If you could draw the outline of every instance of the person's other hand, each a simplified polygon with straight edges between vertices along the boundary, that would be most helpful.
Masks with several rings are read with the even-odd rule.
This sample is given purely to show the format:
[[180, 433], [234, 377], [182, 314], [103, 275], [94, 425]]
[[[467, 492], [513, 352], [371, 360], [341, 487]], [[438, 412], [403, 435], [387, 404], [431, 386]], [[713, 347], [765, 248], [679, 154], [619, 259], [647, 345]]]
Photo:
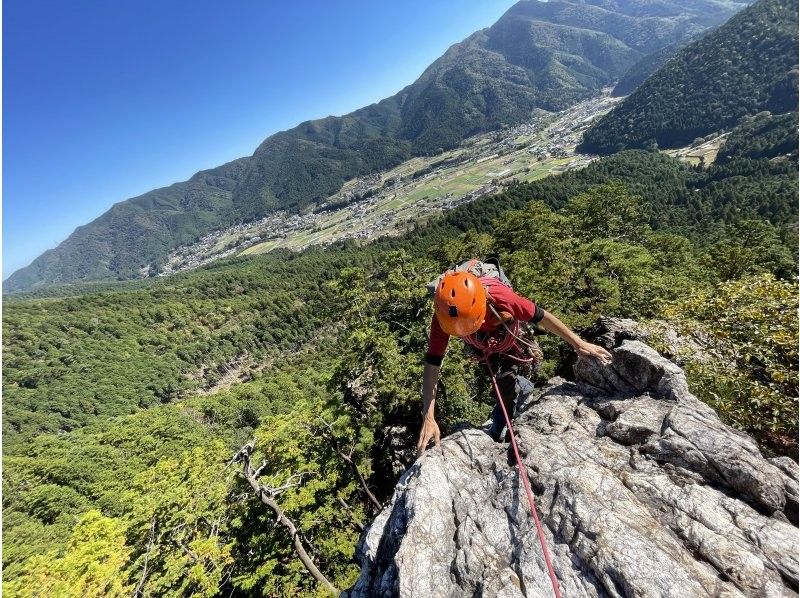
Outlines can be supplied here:
[[424, 418], [417, 446], [417, 455], [418, 457], [422, 456], [427, 448], [430, 441], [432, 440], [435, 442], [435, 446], [440, 446], [440, 432], [439, 427], [432, 414]]
[[610, 363], [612, 359], [611, 354], [601, 346], [586, 342], [582, 342], [576, 349], [579, 358], [591, 358], [598, 359], [601, 363], [606, 364]]

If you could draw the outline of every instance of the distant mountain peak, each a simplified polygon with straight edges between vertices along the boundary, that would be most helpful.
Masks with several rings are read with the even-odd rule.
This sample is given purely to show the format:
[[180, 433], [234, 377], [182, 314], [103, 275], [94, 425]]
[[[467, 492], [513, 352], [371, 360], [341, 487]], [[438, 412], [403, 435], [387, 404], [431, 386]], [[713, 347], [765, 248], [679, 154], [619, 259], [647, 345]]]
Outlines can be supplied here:
[[600, 0], [577, 2], [524, 0], [512, 6], [495, 24], [452, 46], [413, 83], [395, 95], [345, 115], [303, 122], [295, 128], [274, 134], [261, 143], [252, 155], [196, 174], [189, 179], [122, 202], [92, 222], [75, 230], [65, 241], [10, 276], [5, 283], [6, 293], [71, 282], [135, 279], [163, 265], [174, 248], [195, 242], [206, 234], [238, 222], [254, 220], [277, 210], [300, 211], [322, 204], [348, 180], [392, 167], [415, 155], [430, 155], [458, 145], [465, 137], [526, 121], [539, 110], [559, 111], [582, 101], [616, 80], [647, 54], [721, 21], [741, 5], [711, 0]]

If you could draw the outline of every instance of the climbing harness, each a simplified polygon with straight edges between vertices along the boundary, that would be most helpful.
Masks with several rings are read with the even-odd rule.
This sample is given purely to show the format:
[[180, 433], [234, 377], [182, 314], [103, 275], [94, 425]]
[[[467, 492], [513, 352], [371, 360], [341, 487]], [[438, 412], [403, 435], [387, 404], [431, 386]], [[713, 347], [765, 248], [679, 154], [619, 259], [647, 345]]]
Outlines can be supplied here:
[[537, 530], [537, 532], [553, 590], [556, 598], [561, 598], [559, 587], [545, 539], [543, 529], [536, 508], [527, 471], [521, 460], [512, 424], [507, 410], [494, 372], [491, 366], [488, 355], [484, 355], [483, 360], [489, 372], [497, 399], [504, 416], [513, 451], [515, 456], [518, 468], [518, 473], [523, 483], [527, 496], [530, 508]]
[[488, 308], [500, 322], [505, 330], [499, 337], [496, 333], [476, 334], [462, 337], [465, 343], [469, 345], [475, 352], [475, 360], [480, 362], [484, 361], [494, 354], [499, 354], [511, 359], [520, 363], [531, 363], [536, 361], [536, 357], [521, 357], [524, 353], [523, 346], [531, 348], [538, 348], [520, 335], [520, 324], [518, 320], [513, 320], [510, 327], [493, 305], [489, 303]]

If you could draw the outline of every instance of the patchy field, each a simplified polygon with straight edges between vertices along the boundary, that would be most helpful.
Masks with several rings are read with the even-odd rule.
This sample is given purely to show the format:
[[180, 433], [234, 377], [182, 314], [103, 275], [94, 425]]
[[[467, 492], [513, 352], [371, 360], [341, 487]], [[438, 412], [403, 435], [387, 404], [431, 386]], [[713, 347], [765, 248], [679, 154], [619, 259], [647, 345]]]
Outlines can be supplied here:
[[694, 143], [689, 146], [672, 150], [665, 150], [666, 154], [677, 158], [694, 166], [699, 165], [707, 167], [715, 161], [720, 148], [728, 134], [726, 133], [707, 140]]
[[432, 157], [416, 157], [386, 171], [347, 181], [339, 192], [330, 197], [312, 212], [300, 215], [277, 213], [261, 220], [211, 234], [193, 246], [179, 248], [171, 258], [167, 273], [191, 268], [230, 255], [247, 255], [267, 252], [279, 248], [300, 249], [315, 244], [325, 244], [347, 238], [370, 239], [403, 231], [412, 222], [424, 221], [442, 212], [487, 194], [496, 193], [512, 180], [529, 181], [587, 165], [593, 158], [575, 154], [575, 148], [583, 132], [593, 119], [607, 112], [619, 99], [601, 95], [558, 114], [542, 112], [532, 116], [531, 122], [465, 140], [459, 147]]

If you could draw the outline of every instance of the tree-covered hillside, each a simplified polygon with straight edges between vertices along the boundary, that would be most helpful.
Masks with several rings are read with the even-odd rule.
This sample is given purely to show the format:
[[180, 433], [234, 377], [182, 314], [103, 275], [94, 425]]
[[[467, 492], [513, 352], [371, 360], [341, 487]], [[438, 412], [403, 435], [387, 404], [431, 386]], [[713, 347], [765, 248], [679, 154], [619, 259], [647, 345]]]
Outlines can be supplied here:
[[255, 365], [265, 363], [314, 340], [322, 320], [318, 310], [325, 282], [348, 263], [369, 263], [369, 252], [347, 255], [310, 252], [300, 257], [287, 253], [274, 255], [268, 262], [248, 260], [205, 270], [195, 277], [177, 276], [139, 290], [96, 293], [57, 299], [9, 300], [5, 307], [4, 383], [8, 394], [5, 403], [3, 432], [5, 448], [24, 444], [32, 434], [72, 430], [100, 417], [124, 415], [159, 404], [171, 403], [219, 382], [232, 369], [247, 377]]
[[393, 166], [414, 155], [432, 154], [454, 146], [467, 136], [529, 119], [537, 109], [561, 110], [609, 85], [645, 55], [725, 19], [743, 4], [727, 2], [698, 3], [686, 0], [676, 1], [551, 3], [523, 0], [510, 9], [497, 23], [455, 45], [429, 67], [418, 80], [394, 96], [344, 116], [309, 121], [265, 139], [253, 155], [195, 175], [192, 179], [122, 202], [92, 222], [77, 229], [68, 239], [7, 279], [5, 292], [79, 281], [133, 279], [157, 270], [174, 247], [197, 240], [202, 234], [281, 209], [296, 211], [311, 208], [338, 190], [346, 180]]
[[716, 164], [727, 164], [739, 158], [773, 158], [784, 156], [796, 161], [798, 149], [798, 112], [792, 112], [776, 116], [764, 112], [747, 118], [737, 127], [731, 131], [717, 157]]
[[[395, 247], [401, 241], [385, 240], [366, 250], [335, 252], [316, 250], [299, 255], [281, 251], [262, 260], [230, 260], [194, 273], [140, 283], [131, 291], [94, 291], [74, 297], [9, 300], [5, 312], [5, 372], [4, 430], [7, 447], [16, 444], [16, 435], [74, 429], [97, 416], [119, 415], [156, 404], [175, 401], [193, 391], [215, 383], [230, 367], [246, 368], [309, 340], [322, 320], [317, 305], [325, 296], [323, 283], [346, 265], [370, 263], [379, 247]], [[470, 230], [489, 231], [493, 218], [536, 197], [559, 210], [569, 198], [611, 179], [619, 180], [647, 200], [647, 220], [654, 229], [677, 232], [706, 246], [730, 235], [737, 250], [719, 257], [717, 266], [740, 274], [748, 271], [750, 260], [737, 264], [737, 251], [759, 254], [755, 262], [771, 263], [769, 270], [786, 277], [793, 269], [796, 241], [796, 156], [786, 156], [786, 146], [795, 136], [795, 118], [760, 116], [732, 133], [720, 154], [720, 161], [707, 170], [697, 170], [659, 153], [623, 153], [592, 164], [585, 169], [510, 188], [507, 192], [457, 209], [419, 235], [414, 244], [427, 245], [440, 235]], [[768, 221], [766, 247], [737, 237], [737, 227], [744, 221]]]
[[627, 148], [678, 147], [709, 133], [734, 127], [742, 117], [765, 111], [781, 113], [798, 110], [798, 4], [796, 0], [759, 0], [719, 28], [684, 48], [662, 68], [646, 80], [637, 90], [586, 132], [580, 151], [607, 154]]
[[614, 87], [612, 94], [617, 97], [623, 97], [630, 94], [637, 88], [651, 75], [657, 71], [669, 61], [690, 40], [685, 40], [685, 42], [680, 42], [666, 46], [655, 52], [649, 54], [630, 68], [620, 79]]
[[[431, 304], [423, 285], [455, 260], [495, 252], [518, 289], [580, 330], [602, 315], [664, 320], [687, 337], [703, 339], [708, 356], [681, 353], [693, 391], [776, 454], [797, 454], [797, 318], [796, 277], [797, 163], [761, 116], [746, 136], [732, 133], [724, 164], [698, 170], [660, 153], [633, 151], [602, 159], [583, 170], [509, 188], [504, 194], [480, 199], [406, 235], [362, 246], [351, 241], [337, 247], [229, 260], [179, 276], [139, 283], [134, 288], [8, 301], [4, 321], [4, 486], [4, 592], [10, 596], [57, 595], [317, 595], [326, 591], [308, 575], [274, 510], [257, 498], [233, 455], [254, 438], [250, 461], [317, 567], [340, 589], [352, 584], [358, 571], [351, 559], [359, 534], [407, 464], [419, 427], [419, 386]], [[445, 362], [437, 416], [446, 433], [464, 420], [481, 423], [490, 409], [487, 382], [454, 343]], [[561, 342], [540, 336], [547, 358], [540, 375], [568, 372], [569, 353]], [[198, 393], [233, 371], [232, 386], [207, 395]]]

